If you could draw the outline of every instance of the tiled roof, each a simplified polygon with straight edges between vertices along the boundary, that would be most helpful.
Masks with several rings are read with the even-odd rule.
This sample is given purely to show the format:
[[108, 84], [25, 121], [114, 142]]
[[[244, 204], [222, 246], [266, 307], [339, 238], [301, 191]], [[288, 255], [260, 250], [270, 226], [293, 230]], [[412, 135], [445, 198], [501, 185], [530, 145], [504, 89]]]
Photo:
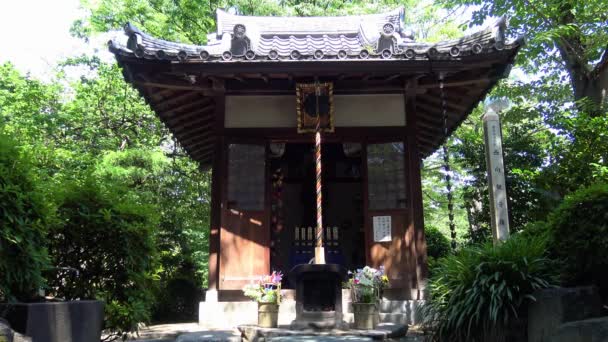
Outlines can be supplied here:
[[207, 45], [191, 45], [166, 41], [149, 36], [128, 23], [124, 29], [128, 39], [126, 44], [117, 39], [110, 41], [110, 48], [115, 54], [137, 58], [171, 60], [183, 62], [211, 62], [277, 60], [361, 59], [454, 59], [468, 55], [475, 55], [503, 49], [515, 42], [507, 43], [504, 38], [505, 20], [501, 19], [476, 33], [454, 40], [435, 43], [416, 42], [402, 23], [403, 7], [383, 14], [337, 17], [259, 17], [232, 15], [220, 10], [218, 12], [218, 32], [210, 35]]

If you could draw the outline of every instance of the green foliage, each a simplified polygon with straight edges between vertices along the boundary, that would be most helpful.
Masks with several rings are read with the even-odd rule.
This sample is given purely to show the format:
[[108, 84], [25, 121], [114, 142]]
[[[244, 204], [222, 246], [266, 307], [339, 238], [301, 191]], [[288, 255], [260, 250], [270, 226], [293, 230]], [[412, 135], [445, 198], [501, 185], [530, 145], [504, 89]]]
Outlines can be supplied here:
[[427, 225], [425, 227], [425, 233], [427, 245], [427, 255], [435, 259], [443, 258], [449, 254], [451, 250], [450, 241], [443, 233], [433, 226]]
[[[510, 213], [510, 229], [517, 232], [529, 222], [544, 219], [547, 213], [555, 204], [551, 188], [545, 181], [546, 161], [549, 156], [549, 149], [554, 138], [551, 132], [545, 128], [542, 116], [528, 102], [515, 102], [501, 114], [505, 168], [505, 177]], [[490, 240], [490, 210], [483, 133], [483, 124], [478, 115], [482, 111], [478, 111], [455, 133], [459, 143], [453, 145], [451, 149], [455, 155], [454, 160], [468, 171], [463, 191], [463, 201], [470, 215], [469, 219], [471, 227], [468, 238], [474, 242], [484, 242]]]
[[526, 308], [524, 304], [533, 299], [532, 294], [535, 290], [548, 287], [556, 281], [556, 271], [552, 262], [544, 256], [546, 243], [543, 239], [530, 239], [515, 235], [510, 240], [496, 247], [489, 245], [465, 247], [456, 254], [439, 260], [432, 272], [433, 276], [429, 282], [430, 298], [423, 310], [425, 325], [433, 329], [435, 341], [487, 341], [498, 336], [504, 336], [507, 327], [518, 319], [521, 310]]
[[548, 223], [549, 232], [552, 241], [551, 248], [553, 254], [563, 262], [564, 267], [563, 280], [566, 285], [597, 285], [604, 299], [608, 299], [608, 256], [606, 252], [608, 248], [608, 183], [599, 183], [587, 188], [583, 188], [566, 197], [562, 204], [551, 214]]
[[565, 112], [556, 126], [569, 134], [561, 150], [554, 163], [547, 168], [547, 175], [553, 187], [563, 195], [577, 190], [581, 187], [588, 186], [596, 182], [601, 182], [607, 180], [608, 162], [608, 142], [608, 115], [594, 117], [584, 113], [575, 113]]
[[170, 322], [191, 322], [198, 318], [198, 308], [201, 297], [200, 284], [193, 270], [189, 271], [183, 266], [179, 273], [172, 274], [171, 277], [160, 277], [161, 285], [156, 290], [155, 296], [152, 309], [152, 322], [161, 322], [165, 323]]
[[[82, 181], [64, 184], [57, 206], [57, 220], [48, 233], [49, 252], [53, 260], [54, 265], [60, 268], [49, 279], [49, 284], [57, 296], [68, 299], [85, 299], [96, 298], [106, 302], [106, 328], [110, 329], [119, 336], [128, 331], [136, 331], [138, 322], [145, 322], [149, 320], [156, 263], [156, 251], [154, 243], [155, 229], [158, 219], [155, 207], [144, 204], [134, 195], [124, 191], [121, 187], [109, 182], [100, 183], [98, 179], [90, 177]], [[71, 269], [78, 270], [77, 274]]]
[[45, 247], [45, 227], [49, 214], [41, 194], [34, 185], [35, 180], [30, 169], [31, 164], [28, 155], [21, 152], [12, 138], [0, 129], [0, 301], [25, 301], [33, 299], [45, 283], [41, 272], [48, 267], [48, 259]]
[[377, 13], [394, 9], [399, 6], [406, 6], [405, 22], [415, 24], [417, 37], [425, 40], [434, 41], [455, 35], [460, 31], [453, 20], [445, 18], [445, 14], [430, 1], [394, 0], [369, 1], [365, 0], [279, 0], [218, 0], [207, 3], [194, 0], [154, 0], [114, 0], [90, 1], [82, 0], [83, 8], [88, 11], [88, 16], [73, 23], [72, 32], [74, 36], [87, 38], [94, 33], [119, 29], [129, 21], [153, 36], [169, 40], [195, 44], [205, 44], [207, 34], [215, 31], [215, 10], [232, 8], [242, 15], [301, 16], [351, 15]]
[[122, 191], [134, 191], [141, 200], [153, 204], [159, 209], [160, 217], [156, 233], [156, 245], [159, 252], [159, 286], [152, 315], [154, 320], [191, 321], [197, 317], [196, 298], [205, 282], [208, 268], [208, 235], [210, 175], [199, 171], [190, 161], [182, 159], [170, 159], [160, 150], [139, 148], [106, 153], [96, 167], [96, 174], [107, 182], [119, 182], [125, 186]]
[[600, 103], [602, 90], [597, 84], [606, 72], [604, 68], [608, 50], [608, 20], [605, 1], [599, 0], [581, 2], [572, 0], [543, 0], [539, 1], [519, 0], [441, 0], [441, 3], [451, 8], [467, 5], [475, 5], [470, 25], [480, 24], [491, 17], [509, 16], [508, 34], [512, 36], [526, 35], [528, 44], [523, 47], [516, 63], [532, 74], [543, 74], [540, 79], [549, 80], [563, 77], [562, 73], [567, 72], [572, 88], [571, 96], [577, 101], [587, 97], [596, 105]]
[[[136, 202], [155, 206], [159, 217], [157, 224], [151, 228], [156, 238], [154, 242], [159, 255], [154, 273], [160, 278], [158, 291], [154, 291], [160, 300], [150, 300], [150, 303], [159, 303], [165, 290], [170, 290], [174, 282], [184, 278], [190, 279], [198, 291], [205, 285], [207, 271], [210, 174], [199, 170], [198, 165], [173, 143], [172, 138], [159, 120], [136, 91], [124, 81], [121, 71], [115, 64], [104, 64], [97, 57], [79, 56], [62, 62], [57, 78], [44, 83], [22, 75], [9, 63], [0, 66], [0, 120], [7, 131], [19, 138], [19, 147], [31, 155], [31, 172], [41, 184], [48, 200], [54, 201], [56, 196], [52, 189], [61, 188], [63, 184], [81, 182], [93, 173], [102, 188], [107, 184], [122, 184], [111, 188], [119, 195], [131, 198]], [[71, 68], [87, 71], [82, 77], [74, 81], [63, 76], [72, 72]], [[178, 292], [174, 301], [186, 301], [187, 292]], [[189, 322], [195, 318], [193, 309], [187, 308]], [[125, 303], [121, 301], [123, 309], [112, 312], [125, 314]], [[154, 317], [160, 317], [163, 312], [153, 312]], [[163, 307], [155, 306], [154, 310], [163, 311]], [[116, 321], [107, 323], [113, 327]]]

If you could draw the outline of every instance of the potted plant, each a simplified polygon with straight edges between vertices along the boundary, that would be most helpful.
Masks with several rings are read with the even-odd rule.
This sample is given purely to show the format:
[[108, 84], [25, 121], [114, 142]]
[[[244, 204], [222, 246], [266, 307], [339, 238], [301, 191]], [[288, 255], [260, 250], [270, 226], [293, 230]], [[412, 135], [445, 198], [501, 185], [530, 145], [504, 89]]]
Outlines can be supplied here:
[[246, 285], [243, 289], [244, 295], [257, 302], [258, 304], [258, 326], [266, 328], [276, 328], [278, 325], [278, 319], [279, 307], [281, 300], [281, 284], [283, 273], [274, 271], [269, 275], [263, 276], [256, 282]]
[[383, 289], [388, 286], [388, 278], [385, 274], [383, 267], [376, 269], [367, 266], [361, 269], [357, 269], [354, 273], [349, 271], [350, 278], [348, 282], [351, 289], [351, 296], [354, 319], [354, 329], [373, 329], [377, 325], [379, 312], [378, 307], [382, 294]]

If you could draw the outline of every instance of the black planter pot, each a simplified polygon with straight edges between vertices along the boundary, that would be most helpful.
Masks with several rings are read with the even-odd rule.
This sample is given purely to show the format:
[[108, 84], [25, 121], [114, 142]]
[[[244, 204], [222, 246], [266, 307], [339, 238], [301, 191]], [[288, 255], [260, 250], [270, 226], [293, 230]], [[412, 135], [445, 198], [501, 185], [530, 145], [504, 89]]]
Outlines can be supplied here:
[[82, 300], [80, 301], [52, 302], [30, 303], [0, 304], [0, 312], [5, 313], [7, 320], [13, 330], [32, 338], [32, 342], [100, 342], [104, 316], [104, 302], [93, 300]]

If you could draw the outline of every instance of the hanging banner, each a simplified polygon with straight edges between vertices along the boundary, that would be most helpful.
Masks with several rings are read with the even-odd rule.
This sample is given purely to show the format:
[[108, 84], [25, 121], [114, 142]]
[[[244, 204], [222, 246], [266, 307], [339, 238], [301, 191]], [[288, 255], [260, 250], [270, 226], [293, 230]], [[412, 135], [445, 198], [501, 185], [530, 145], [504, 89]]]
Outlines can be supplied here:
[[298, 133], [310, 133], [316, 131], [317, 124], [320, 119], [320, 132], [334, 132], [333, 103], [333, 83], [309, 83], [311, 84], [298, 83], [296, 86], [297, 110], [297, 121]]

